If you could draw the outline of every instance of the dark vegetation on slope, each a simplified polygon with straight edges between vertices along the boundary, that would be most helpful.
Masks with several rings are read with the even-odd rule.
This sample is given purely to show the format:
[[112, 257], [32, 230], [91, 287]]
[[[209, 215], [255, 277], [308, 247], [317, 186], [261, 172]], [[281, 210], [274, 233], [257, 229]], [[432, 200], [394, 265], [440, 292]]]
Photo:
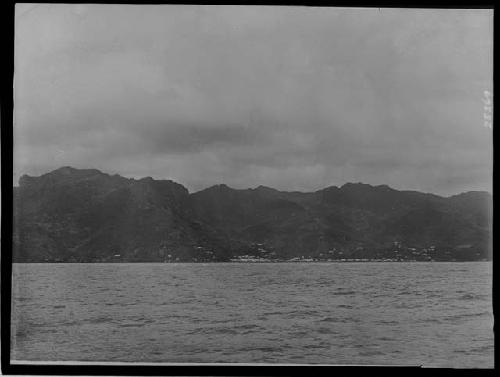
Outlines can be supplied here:
[[183, 186], [170, 180], [132, 179], [106, 174], [94, 169], [78, 169], [64, 167], [38, 177], [23, 176], [14, 190], [14, 226], [13, 259], [18, 262], [37, 261], [85, 262], [108, 261], [225, 261], [245, 254], [270, 259], [311, 258], [317, 259], [386, 258], [428, 260], [475, 260], [491, 258], [492, 196], [485, 192], [468, 192], [447, 198], [413, 191], [398, 191], [384, 185], [375, 186], [359, 183], [349, 183], [339, 187], [334, 186], [310, 193], [284, 192], [262, 186], [253, 189], [237, 190], [224, 185], [217, 185], [192, 194]]

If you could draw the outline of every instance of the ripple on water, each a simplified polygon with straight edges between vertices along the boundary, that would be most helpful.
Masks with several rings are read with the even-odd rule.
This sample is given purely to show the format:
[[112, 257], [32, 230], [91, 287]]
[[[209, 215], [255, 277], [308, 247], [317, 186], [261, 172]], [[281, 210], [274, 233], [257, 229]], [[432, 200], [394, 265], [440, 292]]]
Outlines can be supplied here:
[[341, 295], [354, 295], [357, 293], [354, 291], [337, 291], [332, 293], [336, 296]]
[[[382, 359], [394, 364], [438, 364], [460, 367], [493, 367], [493, 317], [491, 307], [491, 264], [484, 263], [447, 264], [415, 263], [333, 264], [274, 264], [262, 272], [263, 266], [228, 264], [179, 264], [174, 269], [157, 268], [151, 264], [123, 264], [104, 269], [99, 265], [38, 266], [29, 264], [15, 265], [13, 269], [13, 353], [18, 359], [37, 360], [76, 360], [102, 360], [188, 362], [255, 362], [270, 361], [344, 363], [353, 362], [376, 363]], [[423, 290], [415, 293], [411, 287], [417, 285]], [[263, 286], [263, 282], [272, 283], [272, 289]], [[48, 347], [46, 341], [58, 338]], [[68, 306], [73, 313], [69, 317]]]
[[351, 309], [354, 307], [351, 305], [341, 304], [336, 306], [339, 308]]

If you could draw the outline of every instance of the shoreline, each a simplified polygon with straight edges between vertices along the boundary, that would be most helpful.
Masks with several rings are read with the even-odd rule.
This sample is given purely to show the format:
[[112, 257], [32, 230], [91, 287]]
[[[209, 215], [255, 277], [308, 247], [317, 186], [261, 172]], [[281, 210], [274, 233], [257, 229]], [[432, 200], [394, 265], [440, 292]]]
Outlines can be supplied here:
[[12, 264], [159, 264], [163, 265], [164, 264], [307, 264], [312, 264], [317, 263], [327, 264], [358, 263], [459, 263], [492, 262], [492, 260], [430, 260], [426, 261], [408, 260], [371, 260], [359, 261], [355, 260], [335, 261], [288, 261], [284, 260], [285, 261], [219, 261], [215, 262], [207, 261], [184, 261], [166, 262], [144, 261], [101, 261], [95, 262], [89, 261], [83, 262], [61, 261], [39, 261], [17, 262], [12, 262]]

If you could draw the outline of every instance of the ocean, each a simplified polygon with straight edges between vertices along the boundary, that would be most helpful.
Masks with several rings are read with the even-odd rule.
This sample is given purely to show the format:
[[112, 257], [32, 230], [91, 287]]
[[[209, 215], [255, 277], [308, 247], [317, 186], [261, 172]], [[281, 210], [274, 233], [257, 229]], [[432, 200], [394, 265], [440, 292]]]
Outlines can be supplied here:
[[266, 363], [396, 365], [420, 365], [440, 367], [490, 368], [494, 366], [492, 295], [492, 262], [403, 262], [319, 263], [269, 263], [61, 264], [13, 264], [11, 359], [26, 361], [93, 361], [211, 363]]

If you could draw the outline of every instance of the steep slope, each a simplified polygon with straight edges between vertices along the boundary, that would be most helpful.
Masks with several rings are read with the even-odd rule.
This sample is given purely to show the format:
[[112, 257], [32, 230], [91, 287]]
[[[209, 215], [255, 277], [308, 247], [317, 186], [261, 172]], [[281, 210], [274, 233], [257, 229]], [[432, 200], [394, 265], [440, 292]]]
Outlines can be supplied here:
[[374, 186], [353, 182], [339, 187], [332, 186], [312, 193], [285, 192], [262, 186], [253, 189], [237, 190], [221, 184], [191, 194], [181, 185], [172, 181], [147, 178], [136, 180], [103, 173], [97, 170], [64, 167], [38, 177], [23, 176], [14, 191], [14, 261], [160, 261], [169, 260], [192, 261], [223, 261], [235, 256], [267, 250], [277, 257], [286, 259], [298, 256], [318, 257], [333, 250], [341, 251], [343, 255], [360, 255], [371, 257], [372, 250], [391, 249], [395, 243], [409, 247], [425, 248], [432, 245], [447, 251], [446, 258], [452, 259], [456, 249], [462, 259], [472, 259], [491, 254], [492, 196], [484, 192], [469, 192], [447, 198], [413, 191], [399, 191], [386, 186]]
[[44, 175], [38, 178], [23, 176], [20, 180], [20, 186], [15, 188], [14, 203], [14, 260], [68, 260], [72, 261], [109, 260], [119, 255], [122, 260], [162, 260], [168, 255], [183, 260], [190, 257], [190, 251], [200, 243], [211, 243], [213, 237], [209, 230], [194, 226], [184, 215], [189, 192], [182, 186], [172, 181], [156, 181], [150, 178], [137, 180], [104, 174], [96, 170], [81, 170], [65, 167]]
[[288, 257], [302, 255], [317, 256], [335, 248], [348, 253], [359, 248], [372, 248], [389, 247], [395, 242], [418, 247], [437, 245], [441, 247], [453, 247], [468, 245], [487, 249], [491, 234], [491, 195], [484, 193], [469, 193], [449, 198], [412, 191], [398, 191], [386, 186], [376, 186], [349, 183], [339, 188], [334, 186], [312, 193], [289, 193], [261, 187], [251, 190], [235, 190], [223, 185], [210, 188], [191, 195], [195, 216], [213, 224], [225, 232], [230, 237], [253, 243], [261, 243], [277, 252], [279, 256]]

